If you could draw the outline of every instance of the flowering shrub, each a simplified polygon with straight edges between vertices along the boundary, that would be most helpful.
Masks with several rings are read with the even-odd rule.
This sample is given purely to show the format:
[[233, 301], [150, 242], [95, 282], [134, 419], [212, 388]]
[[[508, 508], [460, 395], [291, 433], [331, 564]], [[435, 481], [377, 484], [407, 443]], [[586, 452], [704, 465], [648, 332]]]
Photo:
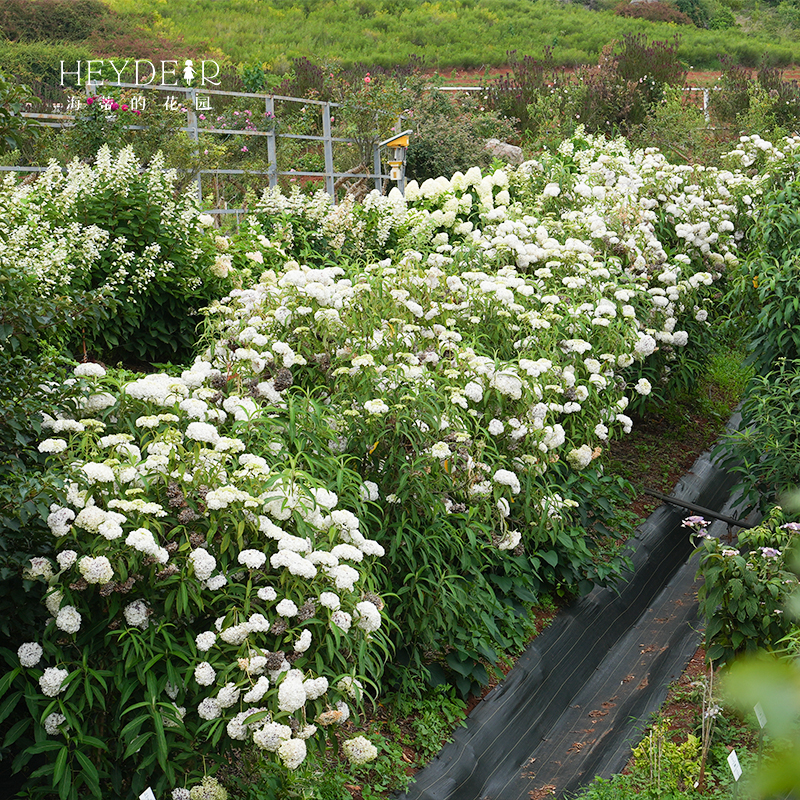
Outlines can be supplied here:
[[787, 600], [798, 587], [798, 577], [789, 569], [800, 526], [800, 522], [790, 521], [781, 507], [775, 507], [758, 528], [739, 532], [735, 548], [704, 533], [708, 523], [700, 517], [689, 517], [683, 523], [694, 530], [701, 540], [699, 573], [705, 581], [699, 592], [701, 611], [706, 621], [706, 647], [709, 660], [729, 663], [737, 654], [762, 649], [773, 650], [792, 627], [791, 617], [784, 614]]
[[798, 156], [795, 150], [785, 152], [758, 136], [742, 136], [731, 157], [739, 159], [744, 167], [764, 169], [764, 163], [769, 164], [771, 175], [762, 197], [763, 211], [756, 220], [752, 236], [753, 247], [749, 256], [734, 273], [734, 286], [731, 292], [737, 310], [747, 321], [748, 342], [751, 352], [750, 358], [762, 374], [774, 368], [778, 357], [796, 359], [800, 357], [800, 310], [793, 302], [794, 289], [796, 285], [800, 252], [797, 224], [797, 209], [800, 202], [800, 181], [797, 177]]
[[[630, 403], [664, 391], [683, 363], [680, 354], [713, 333], [712, 292], [735, 264], [763, 178], [747, 149], [733, 156], [728, 170], [673, 166], [657, 153], [579, 132], [549, 157], [485, 175], [477, 168], [364, 200], [332, 206], [327, 196], [267, 191], [235, 238], [205, 236], [193, 206], [186, 201], [175, 239], [200, 248], [200, 269], [257, 278], [210, 306], [200, 356], [179, 377], [153, 374], [117, 387], [97, 364], [77, 367], [79, 396], [71, 414], [45, 418], [46, 436], [40, 444], [64, 483], [46, 517], [57, 552], [32, 559], [28, 575], [47, 583], [50, 621], [42, 636], [5, 655], [13, 667], [3, 686], [35, 710], [12, 728], [23, 756], [49, 752], [51, 759], [35, 776], [63, 792], [134, 794], [150, 781], [161, 791], [196, 781], [223, 761], [225, 749], [249, 741], [291, 772], [345, 719], [366, 678], [377, 683], [393, 648], [398, 651], [395, 678], [406, 679], [431, 664], [434, 679], [447, 670], [463, 693], [487, 678], [486, 665], [526, 640], [526, 605], [557, 586], [583, 590], [612, 579], [621, 562], [599, 558], [606, 533], [591, 510], [618, 501], [622, 487], [601, 469], [608, 440], [631, 430]], [[95, 263], [92, 249], [80, 250], [66, 230], [70, 264]], [[357, 766], [374, 752], [358, 739], [342, 751]], [[158, 203], [173, 203], [158, 175], [149, 176]], [[380, 626], [383, 592], [388, 619], [398, 622], [387, 635]], [[36, 260], [30, 262], [48, 281], [59, 278]], [[54, 193], [56, 206], [73, 207], [68, 195]], [[72, 185], [95, 174], [75, 168]], [[61, 177], [49, 172], [44, 185], [60, 186]], [[369, 563], [386, 553], [374, 576]]]
[[517, 615], [545, 586], [588, 586], [599, 577], [592, 554], [596, 542], [584, 509], [615, 489], [595, 472], [608, 438], [631, 430], [628, 404], [653, 393], [663, 393], [671, 376], [687, 372], [681, 352], [709, 335], [709, 301], [714, 284], [737, 259], [738, 244], [749, 221], [749, 208], [737, 198], [757, 191], [761, 179], [736, 172], [671, 166], [656, 152], [630, 152], [624, 143], [579, 134], [549, 159], [486, 175], [477, 169], [408, 186], [405, 198], [397, 192], [333, 206], [327, 197], [266, 191], [237, 244], [239, 264], [266, 268], [257, 284], [211, 308], [213, 350], [208, 355], [217, 366], [257, 382], [268, 395], [287, 383], [323, 399], [339, 441], [332, 445], [351, 457], [369, 482], [390, 560], [386, 576], [392, 614], [409, 621], [396, 644], [419, 657], [430, 651], [467, 686], [484, 675], [477, 662], [524, 638]]
[[261, 111], [254, 112], [249, 108], [229, 108], [220, 113], [210, 113], [209, 117], [202, 113], [197, 116], [205, 125], [213, 130], [229, 130], [253, 132], [258, 131], [266, 132], [275, 129], [275, 117], [271, 112]]
[[[370, 562], [385, 552], [361, 525], [360, 480], [334, 460], [303, 451], [294, 427], [321, 433], [325, 425], [306, 408], [279, 419], [262, 398], [203, 361], [177, 378], [157, 373], [116, 388], [98, 364], [81, 364], [75, 370], [83, 391], [72, 415], [44, 420], [50, 435], [38, 448], [53, 457], [66, 481], [46, 519], [55, 543], [55, 558], [35, 557], [28, 566], [28, 577], [47, 583], [46, 604], [51, 616], [39, 639], [4, 654], [11, 667], [2, 684], [13, 691], [6, 713], [25, 701], [32, 715], [19, 722], [5, 740], [28, 743], [15, 765], [20, 769], [34, 753], [49, 753], [53, 760], [30, 776], [30, 786], [53, 784], [62, 797], [138, 795], [149, 782], [159, 794], [191, 782], [225, 761], [224, 752], [247, 741], [294, 771], [361, 699], [360, 671], [377, 672], [367, 642], [380, 646], [381, 599], [371, 591]], [[360, 764], [375, 754], [358, 739], [347, 753]]]
[[41, 295], [69, 295], [79, 302], [74, 312], [82, 317], [82, 345], [105, 357], [133, 358], [150, 362], [186, 357], [194, 344], [199, 309], [234, 285], [217, 261], [215, 244], [206, 232], [194, 199], [188, 195], [173, 197], [175, 173], [163, 170], [163, 161], [157, 156], [143, 173], [130, 147], [113, 159], [108, 148], [103, 147], [93, 167], [74, 161], [63, 175], [55, 164], [34, 183], [19, 183], [8, 177], [0, 190], [0, 204], [5, 208], [0, 230], [0, 264], [5, 269], [14, 264], [36, 278]]

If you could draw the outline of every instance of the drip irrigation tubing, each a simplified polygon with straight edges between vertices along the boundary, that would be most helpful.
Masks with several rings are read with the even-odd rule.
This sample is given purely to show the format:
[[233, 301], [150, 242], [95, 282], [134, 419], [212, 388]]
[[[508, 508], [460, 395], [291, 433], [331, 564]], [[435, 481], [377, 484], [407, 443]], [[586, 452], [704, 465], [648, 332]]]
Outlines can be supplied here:
[[[701, 455], [662, 505], [641, 524], [628, 544], [632, 567], [614, 588], [598, 588], [571, 604], [531, 643], [502, 683], [487, 694], [432, 762], [415, 776], [415, 782], [397, 800], [534, 800], [568, 797], [598, 775], [607, 778], [623, 768], [651, 718], [666, 697], [668, 685], [680, 676], [701, 642], [696, 595], [696, 561], [688, 530], [682, 524], [689, 503], [728, 519], [715, 521], [709, 528], [710, 535], [730, 535], [729, 520], [736, 521], [737, 498], [730, 495], [739, 477], [714, 463], [709, 451]], [[741, 418], [737, 412], [728, 423], [728, 429], [737, 427]]]

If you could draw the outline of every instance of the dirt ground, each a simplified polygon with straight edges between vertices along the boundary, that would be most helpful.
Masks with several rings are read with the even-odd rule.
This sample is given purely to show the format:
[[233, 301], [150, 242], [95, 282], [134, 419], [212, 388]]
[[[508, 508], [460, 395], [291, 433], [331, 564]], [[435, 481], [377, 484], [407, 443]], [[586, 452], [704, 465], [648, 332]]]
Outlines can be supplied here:
[[[495, 68], [444, 71], [438, 75], [442, 86], [463, 86], [467, 87], [484, 86], [490, 83], [498, 77], [502, 77], [510, 72], [510, 66]], [[699, 88], [712, 87], [716, 84], [722, 73], [718, 71], [693, 71], [688, 73], [685, 83], [685, 87], [695, 87]], [[783, 81], [800, 81], [800, 66], [792, 66], [782, 70]], [[755, 69], [751, 72], [755, 75]]]

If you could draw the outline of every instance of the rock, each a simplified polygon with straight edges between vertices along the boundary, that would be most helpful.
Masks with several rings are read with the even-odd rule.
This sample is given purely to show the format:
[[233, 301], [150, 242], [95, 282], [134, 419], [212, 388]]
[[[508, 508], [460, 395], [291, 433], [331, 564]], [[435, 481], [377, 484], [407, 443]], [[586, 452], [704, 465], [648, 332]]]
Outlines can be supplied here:
[[513, 164], [521, 164], [524, 159], [523, 152], [521, 148], [493, 138], [487, 141], [485, 147], [496, 157]]

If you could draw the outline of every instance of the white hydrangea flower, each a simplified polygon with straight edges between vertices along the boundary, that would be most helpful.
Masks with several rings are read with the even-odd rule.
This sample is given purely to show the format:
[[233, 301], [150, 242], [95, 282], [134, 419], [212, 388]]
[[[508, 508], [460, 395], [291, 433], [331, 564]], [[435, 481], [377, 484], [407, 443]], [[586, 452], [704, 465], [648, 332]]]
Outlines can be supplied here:
[[239, 563], [251, 569], [259, 569], [266, 563], [267, 557], [263, 552], [253, 549], [247, 549], [240, 552], [237, 559]]
[[388, 413], [390, 409], [388, 405], [381, 399], [374, 399], [364, 402], [364, 408], [367, 413], [374, 415], [379, 415]]
[[91, 505], [85, 507], [80, 511], [75, 519], [75, 526], [82, 529], [90, 533], [97, 533], [101, 524], [106, 521], [107, 516], [107, 512], [97, 506]]
[[113, 483], [115, 477], [113, 469], [106, 464], [97, 462], [88, 462], [81, 465], [81, 469], [87, 480], [90, 484], [101, 483]]
[[78, 562], [78, 568], [86, 582], [90, 584], [104, 584], [109, 582], [113, 577], [113, 569], [108, 558], [105, 556], [94, 557], [84, 556]]
[[300, 636], [294, 643], [293, 648], [296, 653], [305, 653], [310, 647], [312, 639], [312, 634], [310, 630], [306, 629], [302, 631]]
[[153, 558], [160, 563], [164, 564], [168, 561], [169, 557], [168, 551], [157, 543], [152, 532], [145, 528], [138, 528], [127, 535], [125, 542], [127, 545]]
[[590, 464], [593, 458], [593, 450], [589, 445], [585, 444], [578, 448], [570, 450], [567, 456], [567, 460], [574, 468], [579, 470], [583, 469]]
[[101, 377], [105, 376], [106, 372], [105, 368], [101, 364], [94, 362], [85, 362], [77, 365], [74, 369], [74, 375], [77, 377]]
[[452, 457], [452, 452], [449, 446], [446, 442], [437, 442], [431, 447], [430, 452], [433, 457], [442, 460]]
[[288, 618], [296, 616], [298, 613], [298, 606], [292, 601], [285, 598], [278, 603], [275, 607], [275, 612], [281, 616]]
[[345, 755], [352, 765], [358, 767], [370, 762], [377, 758], [378, 752], [377, 747], [362, 735], [348, 740], [342, 744], [342, 749]]
[[504, 425], [502, 421], [494, 417], [488, 424], [488, 429], [489, 433], [493, 436], [497, 436], [501, 435], [504, 431]]
[[260, 701], [269, 689], [270, 681], [268, 677], [261, 675], [258, 679], [254, 686], [244, 695], [243, 700], [247, 703], [255, 703]]
[[195, 637], [195, 641], [198, 651], [202, 652], [206, 652], [216, 643], [217, 634], [212, 631], [207, 631], [199, 634]]
[[77, 560], [77, 552], [71, 549], [67, 549], [60, 552], [56, 555], [56, 559], [62, 571], [70, 568]]
[[266, 602], [271, 602], [277, 599], [277, 593], [275, 589], [271, 587], [263, 587], [258, 590], [257, 595], [260, 599]]
[[246, 739], [248, 735], [248, 728], [245, 724], [245, 719], [253, 712], [247, 711], [243, 711], [235, 715], [227, 724], [226, 731], [229, 737], [234, 740], [242, 741]]
[[219, 635], [222, 640], [229, 644], [237, 646], [243, 643], [250, 632], [249, 627], [245, 624], [237, 624], [229, 627], [221, 631]]
[[497, 548], [500, 550], [514, 550], [519, 544], [521, 540], [521, 533], [517, 530], [508, 530], [497, 544]]
[[207, 580], [216, 568], [216, 559], [208, 551], [203, 548], [197, 548], [190, 553], [189, 560], [193, 566], [196, 578], [201, 581]]
[[196, 667], [194, 673], [195, 681], [202, 686], [208, 686], [213, 684], [216, 678], [216, 672], [209, 662], [203, 662], [199, 663]]
[[357, 604], [355, 608], [354, 616], [357, 626], [369, 634], [380, 628], [381, 624], [381, 617], [378, 609], [375, 604], [369, 601], [362, 601]]
[[322, 592], [319, 596], [319, 601], [321, 605], [333, 611], [338, 610], [341, 606], [340, 598], [334, 592]]
[[287, 769], [292, 770], [297, 769], [306, 757], [307, 752], [306, 743], [303, 739], [294, 738], [282, 742], [279, 746], [277, 752], [282, 763]]
[[[62, 734], [61, 726], [66, 722], [66, 717], [62, 714], [55, 712], [53, 712], [46, 717], [43, 723], [46, 733], [51, 736]], [[64, 729], [68, 730], [70, 726], [66, 725]]]
[[52, 534], [57, 538], [67, 535], [71, 527], [70, 523], [76, 518], [75, 512], [71, 508], [61, 507], [54, 504], [50, 508], [50, 513], [47, 518], [47, 524], [50, 529]]
[[55, 697], [65, 688], [63, 685], [69, 674], [68, 670], [55, 667], [50, 667], [45, 669], [43, 674], [39, 679], [39, 683], [43, 693], [49, 697]]
[[280, 711], [285, 711], [291, 713], [303, 707], [307, 698], [303, 682], [303, 674], [298, 670], [290, 670], [285, 676], [278, 689], [278, 707]]
[[306, 694], [307, 700], [315, 700], [324, 695], [327, 691], [329, 686], [328, 680], [325, 676], [321, 676], [314, 679], [306, 679], [303, 684]]
[[504, 469], [498, 469], [494, 474], [492, 479], [496, 483], [509, 486], [513, 494], [519, 494], [521, 490], [521, 485], [518, 476], [512, 471]]
[[204, 422], [191, 422], [187, 427], [185, 434], [186, 438], [200, 442], [208, 443], [214, 445], [219, 441], [220, 436], [217, 428], [212, 424]]
[[17, 653], [21, 666], [30, 668], [37, 666], [40, 661], [43, 654], [43, 649], [41, 645], [35, 642], [29, 642], [21, 645], [18, 649]]
[[363, 694], [363, 684], [357, 679], [350, 676], [344, 676], [337, 682], [336, 687], [337, 690], [347, 695], [352, 699], [358, 701], [360, 700]]
[[352, 623], [352, 616], [347, 612], [340, 610], [332, 612], [331, 619], [331, 625], [342, 630], [345, 634], [350, 630]]
[[218, 701], [214, 698], [204, 698], [198, 706], [197, 710], [200, 717], [206, 720], [212, 720], [218, 718], [221, 714], [221, 708]]
[[39, 453], [56, 454], [64, 452], [68, 446], [67, 440], [56, 438], [49, 438], [42, 441], [38, 446]]
[[[379, 489], [377, 484], [372, 481], [364, 481], [359, 490], [360, 495], [362, 500], [376, 502], [379, 498]], [[332, 506], [327, 506], [328, 508], [332, 508]]]
[[80, 630], [82, 619], [81, 615], [73, 605], [67, 605], [58, 610], [56, 617], [56, 626], [67, 633], [72, 634], [76, 633]]
[[348, 565], [339, 565], [325, 570], [333, 580], [337, 589], [342, 590], [353, 591], [356, 583], [360, 577], [358, 571]]
[[217, 699], [221, 708], [228, 708], [234, 705], [238, 702], [241, 691], [233, 682], [229, 682], [218, 692]]
[[276, 752], [280, 746], [282, 742], [289, 740], [292, 735], [292, 729], [288, 726], [273, 722], [268, 722], [253, 733], [253, 741], [259, 748], [272, 752]]
[[145, 629], [149, 626], [149, 609], [146, 603], [142, 600], [135, 600], [126, 606], [123, 612], [126, 622], [130, 626]]

